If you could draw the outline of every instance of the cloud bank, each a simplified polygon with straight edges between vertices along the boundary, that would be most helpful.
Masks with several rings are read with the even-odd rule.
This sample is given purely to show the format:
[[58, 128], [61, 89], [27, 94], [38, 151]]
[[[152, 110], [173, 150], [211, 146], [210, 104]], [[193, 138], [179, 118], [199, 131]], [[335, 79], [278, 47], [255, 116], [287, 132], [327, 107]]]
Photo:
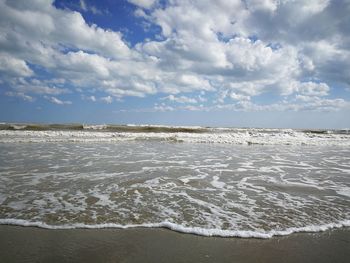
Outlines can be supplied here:
[[[5, 95], [18, 97], [35, 103], [35, 97], [41, 96], [54, 104], [67, 105], [73, 103], [57, 97], [68, 93], [82, 93], [86, 101], [111, 103], [130, 96], [145, 98], [158, 95], [158, 100], [152, 110], [166, 111], [183, 110], [195, 110], [202, 111], [228, 109], [237, 111], [292, 110], [331, 111], [349, 107], [349, 102], [340, 95], [350, 89], [350, 2], [346, 0], [333, 1], [323, 0], [266, 0], [262, 1], [250, 0], [213, 1], [197, 0], [173, 0], [160, 3], [155, 0], [129, 0], [134, 9], [135, 20], [160, 29], [161, 34], [138, 43], [130, 44], [121, 32], [109, 30], [87, 22], [79, 12], [55, 7], [52, 0], [10, 1], [0, 0], [0, 67], [1, 85], [8, 88]], [[88, 5], [86, 1], [79, 1], [82, 11], [97, 12], [95, 7]], [[85, 95], [86, 91], [104, 93], [103, 97], [97, 100], [94, 95]], [[264, 95], [272, 96], [275, 101], [264, 101]]]

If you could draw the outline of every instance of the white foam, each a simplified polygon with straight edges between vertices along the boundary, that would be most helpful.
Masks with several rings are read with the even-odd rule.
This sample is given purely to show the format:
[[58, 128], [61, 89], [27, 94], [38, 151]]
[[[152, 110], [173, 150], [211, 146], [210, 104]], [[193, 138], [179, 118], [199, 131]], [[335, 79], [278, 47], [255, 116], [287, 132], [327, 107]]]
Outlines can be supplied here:
[[106, 127], [108, 126], [104, 124], [100, 125], [85, 125], [84, 123], [83, 128], [83, 129], [92, 130], [100, 130], [108, 128]]
[[27, 205], [26, 205], [25, 201], [12, 201], [10, 202], [6, 205], [12, 209], [16, 210], [20, 210], [19, 211], [24, 209], [24, 207], [25, 209]]
[[152, 178], [154, 179], [147, 180], [143, 183], [145, 186], [149, 186], [154, 187], [159, 185], [160, 183], [160, 178]]
[[185, 184], [189, 183], [190, 182], [190, 178], [179, 178], [179, 180], [183, 182]]
[[221, 181], [219, 181], [219, 177], [218, 176], [214, 176], [212, 182], [211, 180], [211, 185], [216, 188], [223, 189], [225, 186], [227, 184]]
[[337, 193], [344, 196], [350, 197], [350, 188], [348, 187], [344, 187], [339, 190], [336, 190]]
[[94, 224], [87, 224], [81, 223], [58, 225], [51, 225], [43, 222], [8, 218], [10, 219], [0, 219], [0, 224], [5, 225], [12, 225], [36, 227], [48, 229], [91, 229], [114, 228], [126, 229], [131, 228], [166, 228], [177, 232], [193, 234], [204, 236], [232, 237], [253, 238], [264, 238], [262, 239], [270, 238], [274, 236], [283, 236], [295, 233], [304, 232], [308, 233], [317, 232], [322, 232], [330, 229], [346, 227], [350, 227], [350, 220], [346, 220], [333, 223], [318, 225], [312, 225], [301, 227], [293, 227], [282, 230], [261, 231], [245, 230], [237, 230], [215, 229], [211, 228], [209, 229], [198, 227], [192, 227], [184, 226], [166, 221], [158, 223], [133, 224], [125, 225], [112, 223]]
[[327, 146], [334, 145], [347, 147], [350, 146], [350, 137], [346, 135], [336, 134], [311, 134], [293, 131], [285, 132], [280, 131], [273, 133], [262, 132], [258, 130], [246, 131], [242, 132], [238, 131], [222, 133], [218, 132], [198, 133], [192, 133], [182, 132], [174, 133], [130, 132], [110, 132], [88, 131], [26, 131], [18, 130], [14, 131], [6, 130], [0, 130], [0, 142], [5, 143], [32, 142], [114, 142], [136, 140], [155, 140], [177, 142], [206, 143], [251, 144], [274, 145], [325, 145]]
[[[105, 227], [166, 227], [177, 231], [202, 235], [254, 237], [269, 237], [275, 235], [304, 231], [302, 226], [317, 229], [324, 223], [337, 222], [350, 219], [349, 209], [348, 168], [349, 147], [276, 147], [217, 145], [195, 145], [159, 143], [132, 142], [116, 144], [76, 144], [68, 143], [29, 145], [3, 145], [5, 150], [0, 157], [7, 161], [0, 173], [0, 199], [2, 208], [9, 208], [2, 218], [17, 218], [28, 219], [30, 224], [39, 224], [43, 220], [44, 227], [53, 228], [76, 227], [100, 228]], [[83, 141], [123, 140], [129, 136], [139, 136], [134, 133], [115, 133], [88, 131], [76, 132], [47, 132], [41, 133], [29, 132], [11, 132], [2, 138], [30, 140], [57, 140], [68, 141], [77, 139]], [[208, 134], [199, 134], [178, 133], [177, 137], [188, 138], [205, 138]], [[59, 218], [57, 222], [46, 221], [46, 216], [54, 213]], [[10, 189], [23, 189], [20, 196]], [[53, 222], [54, 226], [46, 226], [45, 222]], [[147, 138], [160, 135], [148, 133]], [[101, 224], [113, 222], [120, 224]], [[87, 199], [91, 196], [99, 199]], [[23, 162], [31, 165], [22, 166]], [[165, 133], [160, 136], [169, 136]], [[135, 223], [139, 225], [126, 225]]]
[[15, 130], [19, 130], [23, 129], [27, 127], [26, 125], [12, 125], [12, 128]]
[[150, 127], [171, 128], [177, 128], [194, 129], [202, 129], [205, 127], [199, 126], [189, 126], [179, 125], [181, 126], [175, 125], [162, 125], [146, 124], [128, 124], [125, 126], [134, 127]]

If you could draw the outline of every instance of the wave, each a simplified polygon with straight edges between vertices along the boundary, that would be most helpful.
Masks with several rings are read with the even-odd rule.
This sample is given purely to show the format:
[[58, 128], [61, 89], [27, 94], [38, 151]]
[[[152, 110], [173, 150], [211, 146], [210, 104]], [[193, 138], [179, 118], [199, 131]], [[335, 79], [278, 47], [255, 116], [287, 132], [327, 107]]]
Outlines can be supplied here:
[[244, 230], [233, 230], [213, 229], [209, 229], [197, 227], [189, 227], [180, 225], [166, 221], [158, 223], [135, 224], [125, 225], [111, 223], [95, 224], [91, 225], [82, 223], [59, 225], [52, 225], [37, 221], [32, 221], [20, 219], [0, 219], [0, 225], [12, 225], [36, 227], [47, 229], [92, 229], [115, 228], [123, 229], [134, 228], [166, 228], [177, 232], [197, 235], [211, 237], [211, 236], [224, 237], [256, 238], [267, 239], [276, 236], [285, 236], [290, 234], [303, 232], [307, 233], [322, 232], [330, 229], [346, 227], [350, 227], [350, 220], [346, 220], [333, 223], [318, 225], [312, 225], [301, 227], [292, 227], [281, 230], [262, 231]]
[[242, 132], [272, 134], [283, 133], [281, 134], [290, 133], [301, 133], [319, 135], [339, 134], [350, 135], [350, 129], [288, 129], [266, 128], [236, 128], [191, 126], [178, 126], [156, 125], [139, 125], [129, 124], [125, 125], [103, 124], [97, 124], [95, 125], [87, 124], [36, 124], [14, 123], [0, 123], [0, 130], [12, 130], [35, 131], [89, 131], [122, 132], [145, 133], [229, 133]]
[[74, 131], [40, 131], [18, 130], [14, 131], [6, 130], [0, 130], [0, 143], [16, 143], [23, 142], [32, 143], [55, 142], [111, 142], [134, 141], [163, 141], [167, 142], [208, 143], [258, 145], [305, 145], [328, 146], [350, 146], [350, 136], [339, 134], [317, 134], [303, 133], [292, 130], [286, 130], [275, 132], [270, 130], [269, 132], [258, 130], [241, 130], [243, 129], [230, 132], [176, 132], [125, 132], [112, 132], [108, 131], [102, 132], [93, 130], [93, 131], [80, 130]]
[[41, 131], [70, 130], [83, 130], [84, 126], [81, 124], [11, 124], [1, 123], [0, 126], [0, 130], [10, 130], [14, 131], [18, 130], [33, 131]]
[[94, 131], [127, 132], [135, 132], [166, 133], [175, 133], [179, 132], [194, 133], [207, 132], [210, 130], [204, 127], [194, 126], [174, 126], [152, 125], [109, 125], [103, 124], [99, 125], [79, 124], [12, 124], [0, 123], [0, 130], [12, 130], [35, 131], [52, 131], [81, 130]]

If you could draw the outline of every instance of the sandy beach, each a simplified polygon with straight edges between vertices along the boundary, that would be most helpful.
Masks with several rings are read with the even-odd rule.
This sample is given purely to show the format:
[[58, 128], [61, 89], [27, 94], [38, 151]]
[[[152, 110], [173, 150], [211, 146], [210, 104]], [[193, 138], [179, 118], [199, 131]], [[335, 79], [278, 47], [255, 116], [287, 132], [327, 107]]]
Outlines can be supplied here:
[[268, 239], [256, 239], [205, 237], [189, 234], [183, 234], [165, 229], [148, 229], [144, 228], [123, 230], [119, 229], [99, 229], [49, 230], [32, 227], [22, 227], [1, 225], [0, 230], [0, 248], [1, 262], [349, 262], [350, 256], [350, 228], [345, 228], [316, 233], [298, 233], [287, 236]]
[[169, 263], [274, 262], [350, 263], [350, 0], [264, 0], [226, 0], [211, 1], [189, 0], [0, 0], [0, 263], [111, 262]]

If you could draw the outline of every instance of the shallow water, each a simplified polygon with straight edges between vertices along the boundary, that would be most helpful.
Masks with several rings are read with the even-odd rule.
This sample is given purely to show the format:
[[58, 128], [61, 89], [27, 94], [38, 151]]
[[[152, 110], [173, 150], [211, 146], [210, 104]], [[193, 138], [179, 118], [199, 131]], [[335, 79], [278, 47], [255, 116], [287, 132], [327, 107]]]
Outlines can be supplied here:
[[25, 143], [21, 142], [1, 142], [0, 147], [0, 223], [7, 224], [32, 225], [50, 228], [101, 227], [166, 227], [183, 232], [197, 233], [203, 235], [269, 237], [303, 231], [318, 231], [350, 224], [350, 148], [339, 145], [256, 145], [177, 143], [155, 140], [135, 140], [112, 142], [72, 142], [66, 141]]

